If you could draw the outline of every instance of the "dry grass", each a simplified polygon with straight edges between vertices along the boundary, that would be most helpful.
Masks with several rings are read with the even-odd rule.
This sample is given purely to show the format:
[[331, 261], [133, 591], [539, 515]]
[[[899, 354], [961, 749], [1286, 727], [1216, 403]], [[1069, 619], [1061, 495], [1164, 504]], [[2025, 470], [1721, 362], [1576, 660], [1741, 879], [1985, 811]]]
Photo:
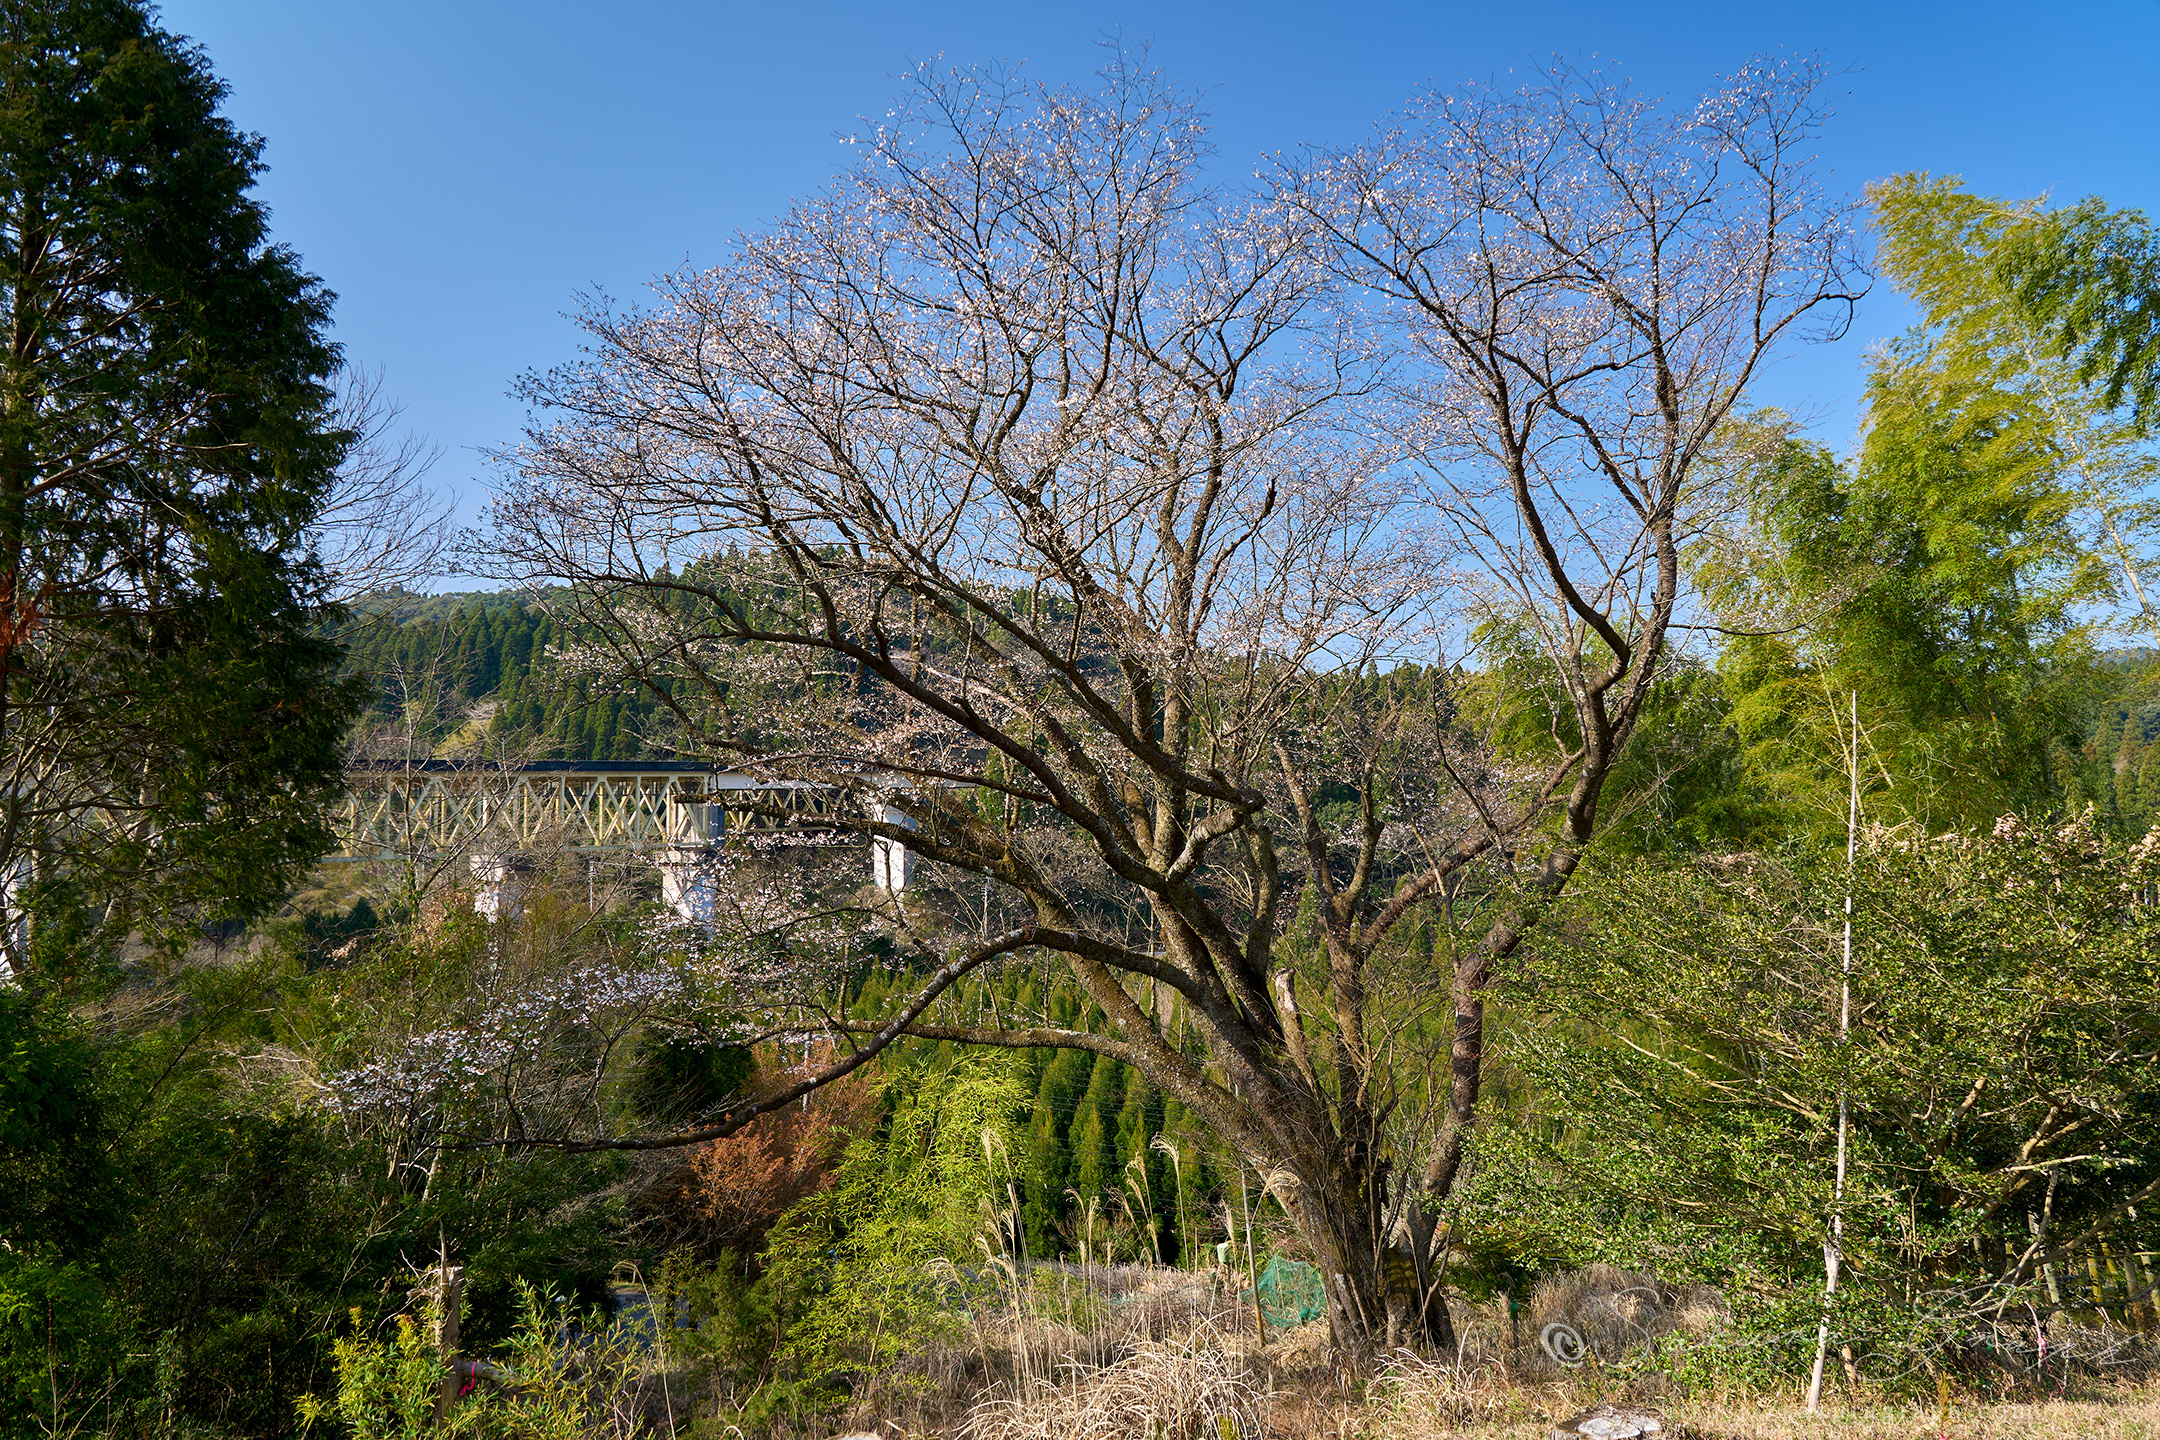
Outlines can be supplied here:
[[1149, 1437], [1153, 1440], [1218, 1440], [1222, 1418], [1230, 1418], [1237, 1436], [1260, 1436], [1268, 1431], [1269, 1394], [1250, 1369], [1219, 1345], [1218, 1337], [1204, 1327], [1176, 1340], [1138, 1340], [1107, 1366], [1063, 1363], [1051, 1378], [1026, 1386], [998, 1385], [972, 1407], [956, 1435], [958, 1440], [1122, 1440], [1126, 1437]]
[[1998, 1439], [2067, 1440], [2081, 1436], [2094, 1440], [2160, 1440], [2160, 1395], [2148, 1390], [2126, 1392], [2110, 1399], [2064, 1400], [1951, 1407], [1947, 1414], [1905, 1407], [1844, 1410], [1825, 1417], [1807, 1417], [1796, 1404], [1769, 1411], [1719, 1407], [1708, 1411], [1692, 1423], [1703, 1434], [1759, 1440], [1797, 1440], [1801, 1437], [1833, 1437], [1837, 1440], [1906, 1440], [1910, 1437], [1948, 1437], [1952, 1440]]
[[[2160, 1440], [2160, 1394], [2148, 1390], [2124, 1392], [2115, 1398], [1954, 1406], [1947, 1412], [1907, 1406], [1828, 1408], [1820, 1416], [1807, 1416], [1797, 1404], [1748, 1406], [1737, 1404], [1674, 1404], [1663, 1407], [1671, 1440]], [[1417, 1440], [1445, 1436], [1452, 1440], [1549, 1440], [1554, 1421], [1574, 1412], [1572, 1403], [1506, 1419], [1455, 1427], [1400, 1426], [1378, 1416], [1339, 1429], [1301, 1432], [1313, 1436], [1336, 1435], [1348, 1440]]]
[[[2160, 1388], [2095, 1378], [2071, 1398], [1926, 1406], [1844, 1400], [1812, 1418], [1786, 1400], [1686, 1396], [1643, 1360], [1645, 1350], [1677, 1334], [1713, 1341], [1727, 1317], [1722, 1299], [1708, 1288], [1664, 1286], [1650, 1276], [1603, 1266], [1547, 1279], [1523, 1303], [1512, 1327], [1504, 1303], [1456, 1307], [1461, 1350], [1446, 1361], [1401, 1352], [1368, 1384], [1338, 1364], [1321, 1321], [1257, 1342], [1235, 1281], [1149, 1267], [1038, 1268], [1024, 1283], [1014, 1278], [1005, 1302], [972, 1316], [969, 1344], [937, 1346], [860, 1390], [838, 1428], [918, 1440], [1219, 1440], [1224, 1416], [1237, 1440], [1546, 1440], [1555, 1422], [1605, 1400], [1649, 1405], [1666, 1415], [1669, 1440], [2123, 1440], [2160, 1440]], [[2149, 1339], [2132, 1336], [2142, 1363], [2114, 1367], [2123, 1339], [2063, 1332], [2058, 1353], [2096, 1347], [2087, 1374], [2148, 1374]], [[1567, 1367], [1538, 1339], [1546, 1327], [1565, 1324], [1594, 1363]]]
[[1217, 1440], [1215, 1414], [1231, 1414], [1240, 1440], [1265, 1434], [1266, 1368], [1249, 1336], [1240, 1333], [1236, 1289], [1202, 1274], [1143, 1266], [1069, 1266], [1046, 1264], [1033, 1267], [1024, 1283], [1006, 1266], [1005, 1303], [971, 1313], [967, 1343], [934, 1345], [864, 1384], [836, 1423], [842, 1431], [995, 1440], [1036, 1436], [1147, 1436], [1151, 1420], [1165, 1439], [1187, 1433]]

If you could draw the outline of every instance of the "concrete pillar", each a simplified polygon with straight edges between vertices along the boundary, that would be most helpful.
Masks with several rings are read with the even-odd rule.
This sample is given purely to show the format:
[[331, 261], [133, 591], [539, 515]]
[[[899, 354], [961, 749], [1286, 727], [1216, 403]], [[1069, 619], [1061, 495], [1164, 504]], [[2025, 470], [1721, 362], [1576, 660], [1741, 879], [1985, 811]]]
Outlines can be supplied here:
[[[911, 876], [914, 863], [912, 852], [900, 840], [874, 835], [871, 842], [872, 884], [895, 895], [905, 889]], [[884, 822], [915, 830], [916, 822], [894, 806], [879, 803], [876, 817]]]
[[658, 852], [654, 860], [661, 872], [663, 902], [681, 919], [707, 929], [712, 928], [717, 919], [719, 899], [718, 847], [712, 842], [671, 845]]
[[531, 860], [514, 852], [480, 852], [471, 856], [469, 862], [476, 885], [473, 906], [475, 913], [492, 922], [514, 920], [520, 912], [525, 877], [532, 869]]
[[666, 802], [665, 817], [665, 834], [670, 845], [697, 845], [724, 839], [727, 825], [725, 809], [722, 805], [701, 799], [692, 799], [670, 796]]

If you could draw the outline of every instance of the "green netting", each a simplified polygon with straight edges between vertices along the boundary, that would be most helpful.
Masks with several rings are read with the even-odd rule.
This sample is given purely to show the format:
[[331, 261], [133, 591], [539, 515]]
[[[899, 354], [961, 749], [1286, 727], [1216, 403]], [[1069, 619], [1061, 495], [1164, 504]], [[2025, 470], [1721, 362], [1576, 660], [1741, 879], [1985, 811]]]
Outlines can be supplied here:
[[1258, 1287], [1261, 1309], [1272, 1330], [1285, 1330], [1320, 1317], [1325, 1313], [1324, 1289], [1320, 1273], [1314, 1265], [1272, 1256], [1259, 1275]]

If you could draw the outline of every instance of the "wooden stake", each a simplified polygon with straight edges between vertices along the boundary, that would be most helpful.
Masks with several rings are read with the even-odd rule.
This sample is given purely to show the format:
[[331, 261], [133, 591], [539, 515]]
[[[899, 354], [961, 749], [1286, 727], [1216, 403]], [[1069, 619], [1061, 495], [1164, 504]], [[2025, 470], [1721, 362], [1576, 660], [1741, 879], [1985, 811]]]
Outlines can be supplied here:
[[439, 1431], [449, 1428], [452, 1408], [458, 1399], [460, 1387], [456, 1364], [456, 1354], [459, 1341], [459, 1315], [462, 1297], [462, 1267], [439, 1263], [436, 1294], [439, 1310], [436, 1331], [436, 1340], [444, 1372], [439, 1382], [434, 1410], [434, 1425]]
[[[2135, 1290], [2140, 1290], [2145, 1296], [2145, 1318], [2147, 1322], [2160, 1321], [2160, 1305], [2154, 1296], [2155, 1278], [2150, 1262], [2151, 1252], [2139, 1250], [2137, 1240], [2133, 1238], [2129, 1243], [2124, 1266], [2126, 1278]], [[2138, 1213], [2133, 1205], [2126, 1210], [2133, 1236], [2137, 1233]]]
[[1266, 1326], [1257, 1281], [1257, 1272], [1253, 1238], [1250, 1202], [1242, 1167], [1240, 1167], [1240, 1195], [1244, 1213], [1245, 1233], [1249, 1278], [1253, 1289], [1256, 1332], [1259, 1343], [1264, 1349], [1267, 1342]]

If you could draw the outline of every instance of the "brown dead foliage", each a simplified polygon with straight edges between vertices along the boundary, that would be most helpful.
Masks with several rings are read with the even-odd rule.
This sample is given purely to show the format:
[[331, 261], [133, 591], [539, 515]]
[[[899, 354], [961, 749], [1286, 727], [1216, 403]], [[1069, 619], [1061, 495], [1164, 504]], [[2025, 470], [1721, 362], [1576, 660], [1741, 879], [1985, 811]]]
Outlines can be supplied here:
[[[656, 1209], [672, 1222], [679, 1241], [709, 1252], [755, 1253], [772, 1224], [793, 1204], [830, 1186], [836, 1163], [847, 1142], [869, 1122], [874, 1100], [868, 1083], [854, 1077], [812, 1092], [805, 1104], [766, 1114], [736, 1134], [688, 1148], [658, 1179], [649, 1195]], [[791, 1078], [780, 1072], [767, 1071], [776, 1087]]]

